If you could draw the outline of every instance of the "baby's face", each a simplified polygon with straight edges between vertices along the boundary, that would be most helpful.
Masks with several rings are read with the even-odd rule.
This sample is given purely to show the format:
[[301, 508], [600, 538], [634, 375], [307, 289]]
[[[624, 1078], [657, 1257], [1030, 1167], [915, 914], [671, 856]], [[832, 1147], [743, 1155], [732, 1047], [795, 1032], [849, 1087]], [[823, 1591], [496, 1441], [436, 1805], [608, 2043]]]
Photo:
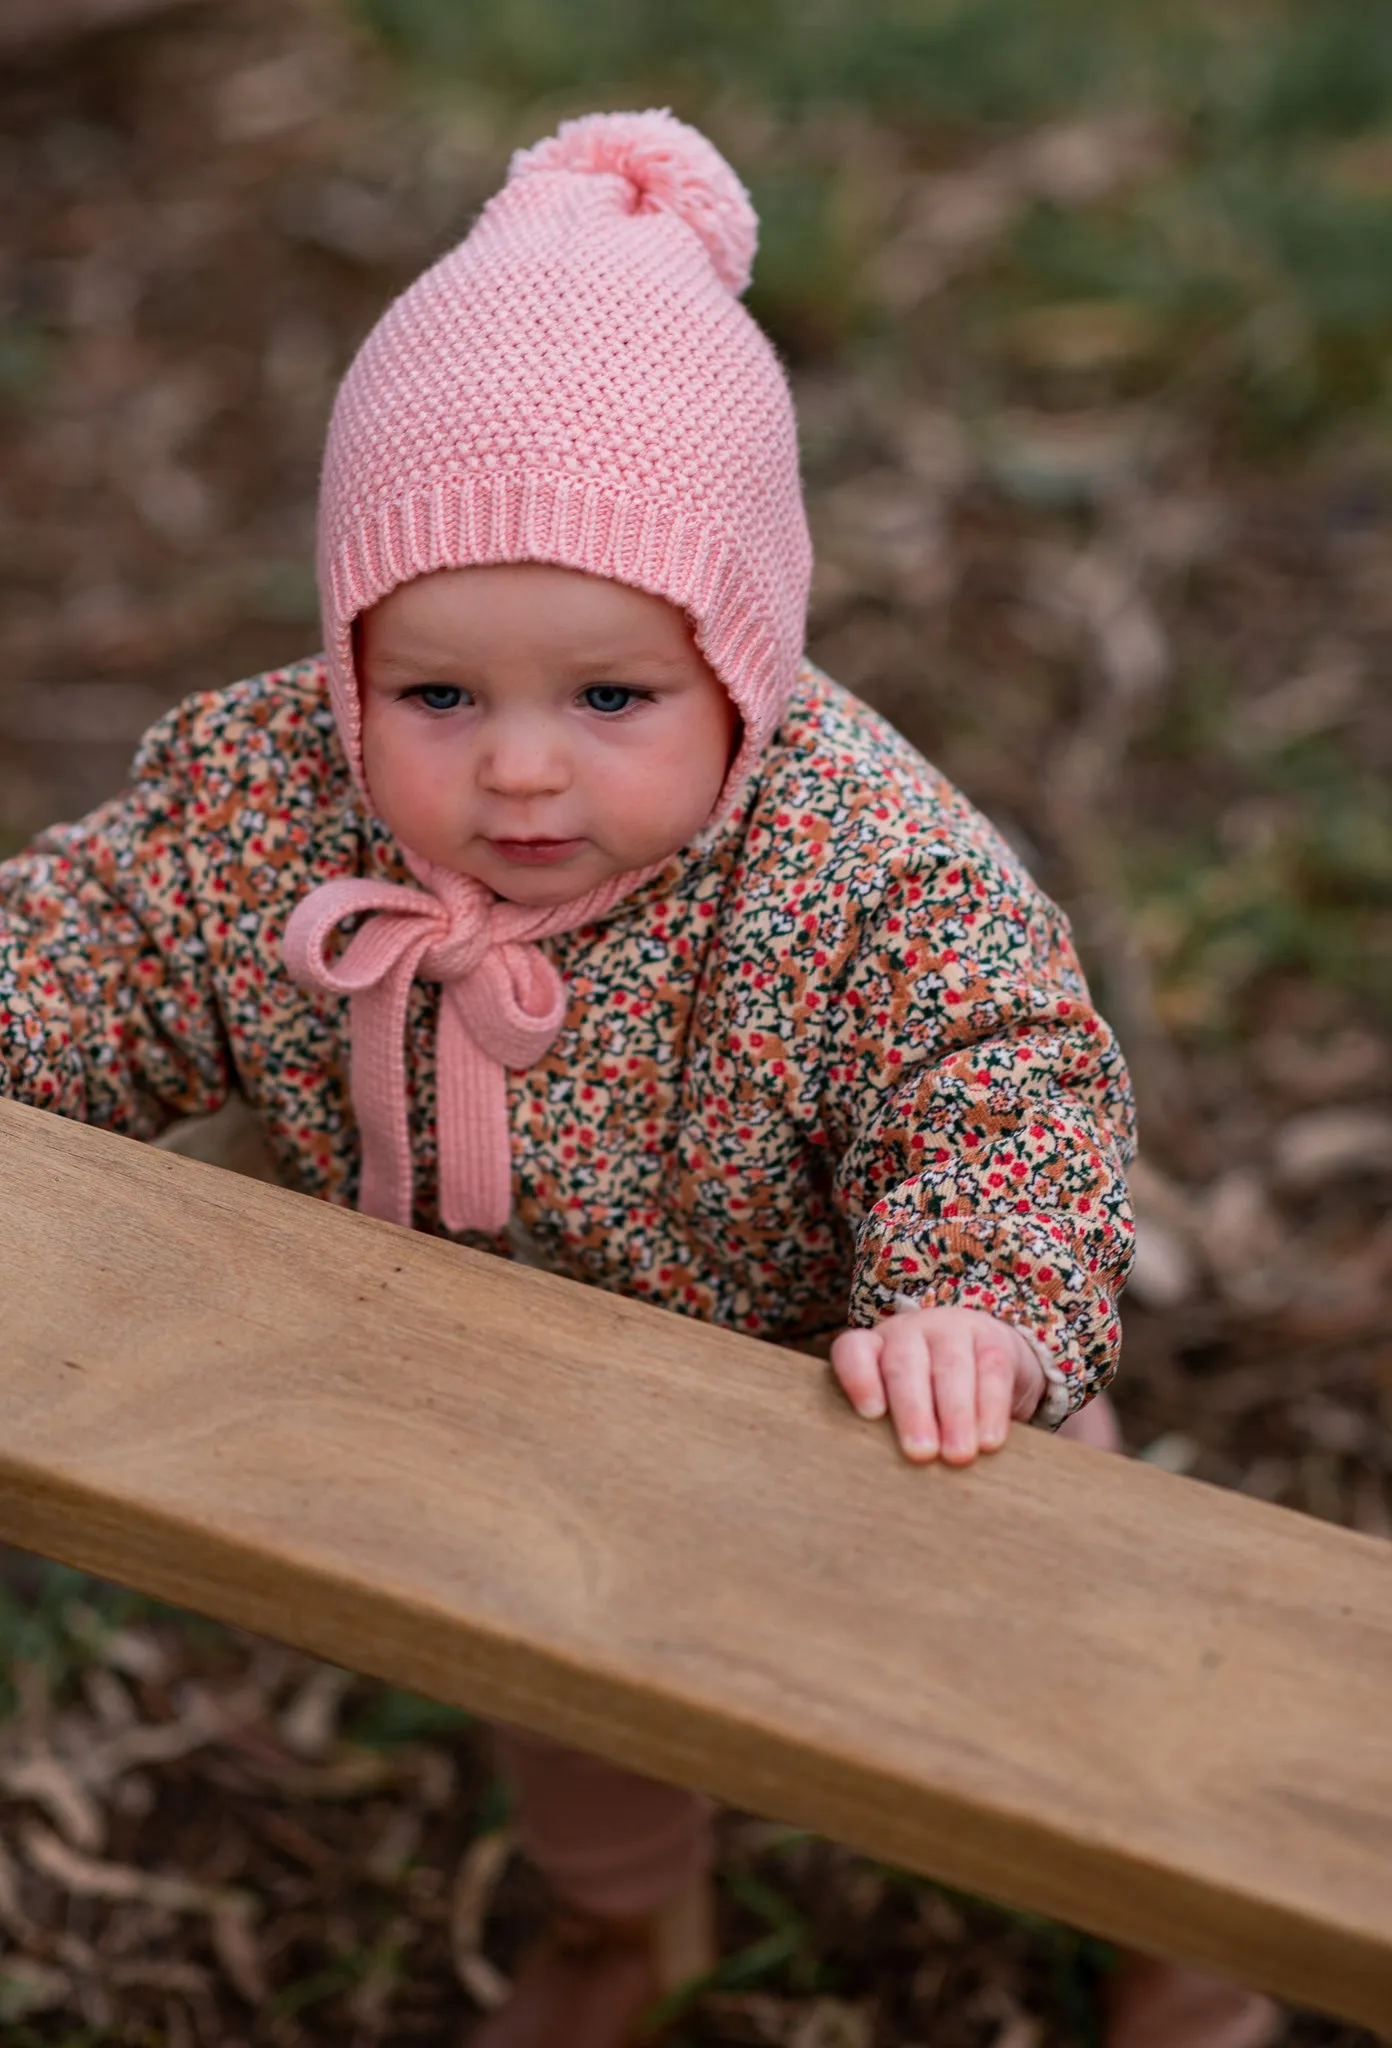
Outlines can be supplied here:
[[684, 615], [665, 601], [622, 584], [551, 565], [523, 563], [437, 572], [399, 587], [360, 619], [357, 661], [362, 698], [364, 770], [375, 808], [399, 839], [419, 855], [485, 883], [503, 898], [538, 907], [563, 902], [621, 873], [660, 861], [690, 841], [709, 818], [732, 757], [739, 721], [723, 687], [696, 648]]

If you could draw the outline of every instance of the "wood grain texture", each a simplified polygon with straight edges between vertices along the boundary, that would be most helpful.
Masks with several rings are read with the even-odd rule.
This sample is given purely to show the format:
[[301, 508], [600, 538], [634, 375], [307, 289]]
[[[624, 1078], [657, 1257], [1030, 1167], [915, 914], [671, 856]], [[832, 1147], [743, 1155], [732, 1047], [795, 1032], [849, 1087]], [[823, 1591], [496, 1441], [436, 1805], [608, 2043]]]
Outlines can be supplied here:
[[1021, 1429], [1003, 1454], [963, 1474], [907, 1466], [887, 1431], [851, 1415], [825, 1366], [0, 1101], [1, 1538], [453, 1703], [532, 1728], [933, 1876], [1108, 1936], [1215, 1965], [1280, 1994], [1374, 2026], [1392, 2024], [1392, 1546]]

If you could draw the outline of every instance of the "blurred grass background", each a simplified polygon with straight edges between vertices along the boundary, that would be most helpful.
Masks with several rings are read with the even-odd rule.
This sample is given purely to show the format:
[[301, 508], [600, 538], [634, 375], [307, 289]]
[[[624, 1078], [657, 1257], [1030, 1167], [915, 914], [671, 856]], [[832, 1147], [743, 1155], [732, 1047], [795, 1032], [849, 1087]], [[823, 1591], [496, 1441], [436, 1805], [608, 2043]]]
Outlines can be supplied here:
[[558, 0], [519, 0], [502, 11], [477, 0], [360, 0], [361, 16], [401, 59], [448, 94], [462, 83], [528, 113], [531, 128], [596, 105], [667, 104], [711, 130], [744, 165], [763, 224], [763, 252], [750, 305], [794, 359], [877, 341], [912, 357], [923, 337], [899, 321], [901, 289], [876, 286], [904, 175], [1042, 124], [1127, 113], [1154, 121], [1168, 146], [1155, 173], [1085, 209], [1032, 194], [974, 281], [976, 368], [982, 401], [1030, 387], [1010, 340], [1025, 309], [1091, 309], [1096, 327], [1056, 325], [1056, 368], [1111, 369], [1117, 390], [1200, 400], [1267, 452], [1333, 423], [1351, 407], [1385, 406], [1392, 274], [1387, 254], [1392, 217], [1392, 14], [1362, 1], [1235, 0], [1220, 10], [1188, 0], [1115, 6], [1100, 0], [830, 0], [660, 5], [617, 0], [575, 11]]

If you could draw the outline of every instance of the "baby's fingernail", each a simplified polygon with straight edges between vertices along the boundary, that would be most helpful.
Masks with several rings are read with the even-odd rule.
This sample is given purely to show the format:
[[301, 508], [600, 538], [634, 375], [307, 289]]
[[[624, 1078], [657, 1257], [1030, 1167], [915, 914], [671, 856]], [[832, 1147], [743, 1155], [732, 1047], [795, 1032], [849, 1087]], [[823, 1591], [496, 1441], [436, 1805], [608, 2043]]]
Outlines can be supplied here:
[[931, 1459], [937, 1457], [939, 1448], [936, 1440], [917, 1437], [908, 1437], [903, 1440], [903, 1447], [906, 1454], [912, 1458]]
[[883, 1418], [886, 1412], [886, 1404], [883, 1397], [873, 1397], [857, 1405], [857, 1412], [863, 1419], [876, 1420]]

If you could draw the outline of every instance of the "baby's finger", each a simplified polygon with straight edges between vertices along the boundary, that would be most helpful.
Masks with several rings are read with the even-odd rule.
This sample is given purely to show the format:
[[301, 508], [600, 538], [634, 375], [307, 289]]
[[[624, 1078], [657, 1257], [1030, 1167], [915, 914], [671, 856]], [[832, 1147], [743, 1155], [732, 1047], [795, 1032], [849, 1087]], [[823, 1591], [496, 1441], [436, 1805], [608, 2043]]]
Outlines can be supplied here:
[[977, 1355], [977, 1423], [980, 1448], [987, 1453], [999, 1450], [1007, 1439], [1011, 1417], [1014, 1385], [1014, 1369], [1012, 1361], [1004, 1346], [988, 1337], [980, 1344]]
[[884, 1347], [881, 1359], [881, 1370], [898, 1439], [905, 1455], [916, 1462], [927, 1462], [937, 1457], [940, 1449], [940, 1436], [932, 1386], [932, 1365], [928, 1343], [922, 1331], [907, 1320], [889, 1320], [883, 1327]]
[[887, 1402], [880, 1364], [882, 1342], [879, 1330], [857, 1329], [842, 1332], [832, 1343], [830, 1358], [834, 1373], [857, 1413], [866, 1419], [875, 1420], [886, 1415]]
[[943, 1460], [950, 1465], [967, 1465], [976, 1457], [979, 1447], [977, 1400], [977, 1365], [973, 1335], [967, 1330], [953, 1330], [949, 1333], [934, 1333], [932, 1345], [933, 1353], [932, 1382]]

